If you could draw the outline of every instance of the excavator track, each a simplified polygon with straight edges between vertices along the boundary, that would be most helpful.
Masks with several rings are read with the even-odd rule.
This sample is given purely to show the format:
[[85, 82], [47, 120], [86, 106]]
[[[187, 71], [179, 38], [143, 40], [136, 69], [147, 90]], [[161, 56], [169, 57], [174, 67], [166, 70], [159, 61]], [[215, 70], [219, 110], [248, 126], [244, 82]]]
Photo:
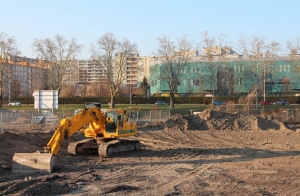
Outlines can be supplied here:
[[73, 142], [68, 145], [68, 154], [73, 155], [96, 154], [98, 152], [99, 157], [110, 157], [116, 154], [131, 151], [136, 151], [140, 150], [140, 144], [139, 140], [134, 140], [116, 139], [107, 141], [101, 140], [103, 139], [96, 140], [92, 138], [90, 139], [85, 139], [77, 142]]
[[97, 142], [95, 139], [91, 138], [87, 139], [85, 139], [77, 142], [73, 142], [68, 145], [68, 152], [71, 156], [72, 155], [89, 154], [97, 152], [98, 147]]
[[112, 140], [108, 142], [100, 144], [98, 150], [98, 152], [99, 156], [104, 157], [110, 157], [116, 154], [124, 152], [133, 151], [135, 150], [136, 151], [140, 150], [140, 144], [139, 140], [128, 140], [119, 139], [115, 140]]

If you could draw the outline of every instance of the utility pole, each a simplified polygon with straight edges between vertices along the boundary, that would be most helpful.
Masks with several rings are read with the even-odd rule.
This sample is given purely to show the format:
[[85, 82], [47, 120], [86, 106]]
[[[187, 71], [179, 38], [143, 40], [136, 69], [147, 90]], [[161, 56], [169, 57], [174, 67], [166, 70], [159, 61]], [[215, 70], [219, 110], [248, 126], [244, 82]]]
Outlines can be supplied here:
[[130, 106], [132, 103], [132, 88], [131, 90], [132, 86], [131, 88], [132, 83], [131, 85], [132, 77], [132, 64], [131, 62], [130, 71], [130, 78], [129, 76], [130, 82], [129, 80], [130, 84], [129, 83], [130, 87]]

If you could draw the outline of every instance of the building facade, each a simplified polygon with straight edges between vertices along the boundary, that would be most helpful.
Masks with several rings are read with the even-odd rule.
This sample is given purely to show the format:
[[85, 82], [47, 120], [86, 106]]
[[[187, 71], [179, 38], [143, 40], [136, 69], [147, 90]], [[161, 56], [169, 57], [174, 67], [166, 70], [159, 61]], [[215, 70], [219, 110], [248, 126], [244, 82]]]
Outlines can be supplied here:
[[43, 66], [45, 65], [44, 61], [39, 60], [25, 57], [17, 56], [13, 56], [9, 55], [7, 58], [7, 62], [1, 64], [2, 70], [1, 78], [2, 86], [2, 90], [1, 88], [3, 98], [8, 98], [8, 100], [15, 100], [20, 97], [32, 97], [33, 90], [39, 90], [44, 88], [47, 84], [46, 80], [47, 76], [46, 77], [47, 71], [47, 67]]
[[[224, 95], [237, 94], [245, 95], [250, 91], [256, 89], [259, 95], [278, 96], [299, 93], [300, 91], [300, 82], [299, 61], [292, 60], [288, 57], [281, 57], [269, 62], [255, 61], [251, 61], [248, 59], [239, 58], [233, 59], [228, 59], [221, 62], [209, 62], [201, 61], [199, 57], [195, 59], [185, 67], [181, 77], [182, 79], [178, 87], [177, 92], [178, 95], [185, 95], [200, 96], [204, 94]], [[157, 94], [168, 94], [169, 90], [168, 84], [165, 82], [160, 80], [161, 71], [161, 67], [167, 66], [163, 64], [156, 64], [150, 68], [150, 90], [152, 95]]]
[[77, 61], [77, 66], [78, 78], [77, 82], [102, 82], [107, 80], [107, 67], [103, 66], [100, 62], [96, 60], [91, 59], [89, 60], [81, 60]]

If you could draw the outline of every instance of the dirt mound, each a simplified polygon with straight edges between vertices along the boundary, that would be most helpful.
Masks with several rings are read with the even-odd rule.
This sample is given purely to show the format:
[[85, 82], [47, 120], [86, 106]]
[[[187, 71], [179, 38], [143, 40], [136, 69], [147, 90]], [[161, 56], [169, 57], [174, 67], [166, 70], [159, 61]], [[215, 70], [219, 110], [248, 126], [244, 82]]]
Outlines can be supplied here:
[[276, 130], [286, 129], [284, 125], [280, 122], [276, 120], [271, 116], [260, 116], [248, 115], [236, 113], [231, 113], [223, 112], [212, 110], [206, 110], [196, 115], [181, 115], [177, 114], [173, 116], [168, 120], [164, 124], [164, 128], [169, 129], [192, 130], [242, 130], [246, 131], [255, 130], [267, 130], [271, 129]]
[[[0, 166], [4, 167], [4, 165], [7, 166], [11, 167], [11, 161], [14, 153], [17, 152], [21, 152], [19, 153], [26, 152], [34, 152], [38, 150], [42, 150], [45, 145], [48, 141], [52, 134], [51, 132], [41, 132], [31, 133], [27, 132], [23, 133], [15, 133], [18, 131], [13, 131], [14, 133], [5, 131], [4, 132], [0, 132]], [[1, 175], [2, 171], [0, 168], [0, 173]]]
[[163, 124], [163, 128], [168, 129], [172, 129], [189, 130], [206, 130], [208, 129], [206, 121], [202, 119], [195, 115], [184, 115], [176, 114], [169, 119]]

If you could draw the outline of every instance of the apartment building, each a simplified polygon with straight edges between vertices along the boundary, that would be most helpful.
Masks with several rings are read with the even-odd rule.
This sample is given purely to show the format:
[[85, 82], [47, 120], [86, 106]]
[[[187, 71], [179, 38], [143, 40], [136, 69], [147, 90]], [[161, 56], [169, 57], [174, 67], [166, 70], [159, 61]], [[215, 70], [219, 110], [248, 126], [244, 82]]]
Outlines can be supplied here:
[[137, 89], [138, 85], [142, 80], [144, 76], [144, 70], [145, 69], [141, 70], [137, 54], [133, 54], [129, 57], [126, 60], [125, 66], [120, 69], [120, 66], [116, 64], [117, 60], [119, 57], [117, 52], [115, 60], [111, 68], [103, 65], [96, 59], [82, 59], [75, 62], [72, 66], [68, 67], [63, 82], [66, 86], [71, 85], [75, 86], [75, 96], [96, 96], [100, 94], [100, 91], [104, 91], [107, 87], [106, 85], [109, 77], [113, 77], [115, 81], [119, 76], [119, 72], [122, 72], [121, 85], [121, 89], [130, 89], [128, 88]]
[[124, 76], [123, 84], [124, 84], [129, 87], [130, 86], [136, 88], [138, 87], [138, 69], [139, 71], [138, 62], [138, 58], [135, 56], [133, 56], [126, 59], [126, 64], [125, 71], [126, 69]]
[[138, 81], [142, 81], [144, 77], [146, 77], [148, 81], [150, 77], [150, 66], [154, 63], [155, 57], [149, 56], [144, 56], [142, 57], [138, 57], [138, 69], [139, 67], [138, 72], [139, 70], [138, 75]]
[[[3, 67], [3, 78], [1, 78], [2, 85], [2, 94], [3, 98], [8, 98], [9, 100], [14, 99], [21, 97], [31, 97], [34, 90], [39, 90], [44, 89], [47, 84], [45, 79], [47, 72], [47, 67], [43, 66], [45, 65], [44, 61], [36, 59], [25, 57], [8, 55], [10, 56], [6, 56], [7, 62], [1, 64]], [[0, 76], [1, 77], [1, 73]]]
[[63, 78], [63, 83], [67, 85], [75, 85], [79, 80], [79, 61], [75, 60], [74, 61], [70, 63], [68, 67], [66, 67], [66, 70], [65, 74]]
[[78, 63], [78, 78], [77, 82], [99, 82], [101, 83], [107, 80], [107, 67], [103, 66], [98, 60], [89, 59], [91, 60], [79, 60]]

